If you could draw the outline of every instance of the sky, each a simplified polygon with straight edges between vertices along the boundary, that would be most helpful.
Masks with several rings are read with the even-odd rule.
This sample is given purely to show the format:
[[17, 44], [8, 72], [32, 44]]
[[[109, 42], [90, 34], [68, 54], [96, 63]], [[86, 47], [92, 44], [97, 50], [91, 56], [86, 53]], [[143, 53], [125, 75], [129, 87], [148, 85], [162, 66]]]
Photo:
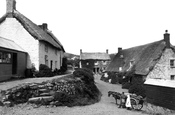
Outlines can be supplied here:
[[[170, 34], [170, 41], [172, 45], [175, 45], [175, 0], [16, 0], [16, 9], [21, 13], [34, 22], [34, 23], [39, 25], [43, 23], [47, 23], [49, 28], [62, 44], [66, 52], [76, 54], [80, 54], [80, 48], [84, 52], [106, 52], [106, 49], [108, 49], [110, 54], [113, 53], [117, 53], [118, 47], [122, 47], [124, 49], [137, 46], [142, 45], [163, 39], [163, 35], [167, 29]], [[0, 18], [6, 13], [6, 0], [0, 0]]]

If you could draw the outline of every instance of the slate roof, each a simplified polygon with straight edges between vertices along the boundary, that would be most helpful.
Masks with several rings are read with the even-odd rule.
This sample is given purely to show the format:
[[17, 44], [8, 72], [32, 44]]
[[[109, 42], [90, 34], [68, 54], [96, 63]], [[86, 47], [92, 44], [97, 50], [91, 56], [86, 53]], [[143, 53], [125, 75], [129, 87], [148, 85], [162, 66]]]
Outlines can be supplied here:
[[23, 49], [13, 41], [2, 37], [0, 37], [0, 47], [3, 48], [14, 50], [22, 52], [27, 52]]
[[80, 54], [81, 60], [93, 59], [94, 60], [110, 60], [110, 58], [109, 54], [105, 53], [88, 53], [84, 52]]
[[47, 42], [51, 44], [53, 46], [59, 49], [64, 51], [65, 53], [65, 51], [62, 45], [58, 39], [49, 31], [45, 31], [37, 25], [34, 23], [29, 19], [22, 14], [16, 10], [14, 10], [13, 14], [7, 13], [0, 19], [0, 23], [2, 23], [9, 15], [13, 15], [13, 17], [17, 19], [22, 25], [34, 38], [38, 40], [42, 40]]
[[[159, 40], [161, 41], [158, 41], [151, 43], [140, 46], [135, 47], [127, 49], [122, 50], [121, 52], [116, 54], [114, 58], [109, 65], [106, 70], [106, 71], [119, 72], [119, 67], [122, 67], [122, 72], [127, 71], [130, 65], [130, 61], [134, 61], [134, 66], [135, 74], [143, 75], [147, 75], [149, 72], [154, 66], [160, 57], [161, 57], [162, 53], [166, 47], [166, 44], [164, 40]], [[120, 58], [120, 55], [123, 55], [123, 58]]]

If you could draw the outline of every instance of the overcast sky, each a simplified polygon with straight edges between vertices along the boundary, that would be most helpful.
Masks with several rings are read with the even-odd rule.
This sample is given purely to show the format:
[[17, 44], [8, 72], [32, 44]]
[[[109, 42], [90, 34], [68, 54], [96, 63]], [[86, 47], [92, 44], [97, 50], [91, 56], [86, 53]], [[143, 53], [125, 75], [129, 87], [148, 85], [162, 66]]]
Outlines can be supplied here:
[[[21, 13], [38, 25], [44, 23], [48, 23], [48, 27], [55, 35], [60, 41], [63, 45], [66, 51], [70, 53], [79, 54], [81, 48], [85, 52], [105, 52], [107, 48], [110, 53], [116, 53], [119, 46], [124, 49], [156, 41], [163, 39], [163, 34], [167, 28], [170, 35], [170, 40], [173, 45], [175, 45], [175, 0], [16, 0], [16, 9]], [[0, 17], [6, 13], [6, 0], [0, 0]]]

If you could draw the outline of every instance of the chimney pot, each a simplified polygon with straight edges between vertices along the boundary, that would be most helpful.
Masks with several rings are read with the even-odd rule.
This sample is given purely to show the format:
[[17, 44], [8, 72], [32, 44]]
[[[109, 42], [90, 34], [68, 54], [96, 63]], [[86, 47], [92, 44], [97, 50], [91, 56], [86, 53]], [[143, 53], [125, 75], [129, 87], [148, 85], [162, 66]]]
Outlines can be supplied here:
[[122, 47], [118, 47], [118, 53], [122, 51]]
[[108, 49], [106, 49], [106, 53], [108, 54]]
[[43, 26], [43, 30], [48, 30], [48, 26], [47, 23], [43, 23], [42, 26]]
[[169, 35], [168, 30], [165, 30], [164, 38], [165, 44], [166, 42], [166, 47], [169, 48], [170, 48], [170, 33]]

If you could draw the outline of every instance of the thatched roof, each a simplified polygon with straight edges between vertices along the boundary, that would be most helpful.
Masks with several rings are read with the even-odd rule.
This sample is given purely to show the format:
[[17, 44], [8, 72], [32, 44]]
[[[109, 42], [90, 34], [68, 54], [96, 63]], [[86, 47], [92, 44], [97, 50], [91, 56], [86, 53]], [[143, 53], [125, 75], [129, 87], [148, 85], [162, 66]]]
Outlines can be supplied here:
[[[149, 72], [154, 66], [160, 57], [161, 57], [162, 53], [166, 47], [166, 44], [164, 40], [160, 40], [160, 41], [155, 42], [144, 45], [131, 48], [122, 50], [122, 51], [116, 54], [114, 58], [109, 65], [106, 71], [117, 72], [119, 72], [119, 67], [122, 67], [122, 71], [120, 72], [124, 72], [127, 71], [130, 66], [130, 61], [134, 61], [134, 66], [135, 74], [143, 75], [147, 75]], [[119, 57], [122, 55], [123, 55], [123, 57]]]
[[4, 48], [8, 49], [22, 52], [27, 52], [23, 49], [13, 41], [11, 40], [0, 37], [0, 48]]
[[88, 53], [84, 52], [80, 54], [80, 55], [81, 60], [86, 60], [90, 59], [95, 60], [110, 60], [110, 58], [109, 54], [105, 53]]
[[64, 51], [65, 52], [63, 47], [61, 43], [59, 41], [50, 31], [46, 31], [44, 30], [40, 27], [34, 23], [29, 19], [23, 15], [19, 12], [15, 10], [14, 11], [13, 13], [7, 13], [0, 19], [0, 23], [2, 23], [8, 16], [13, 15], [13, 17], [17, 19], [21, 24], [34, 38], [38, 40], [42, 40], [49, 43], [53, 46], [59, 49]]

